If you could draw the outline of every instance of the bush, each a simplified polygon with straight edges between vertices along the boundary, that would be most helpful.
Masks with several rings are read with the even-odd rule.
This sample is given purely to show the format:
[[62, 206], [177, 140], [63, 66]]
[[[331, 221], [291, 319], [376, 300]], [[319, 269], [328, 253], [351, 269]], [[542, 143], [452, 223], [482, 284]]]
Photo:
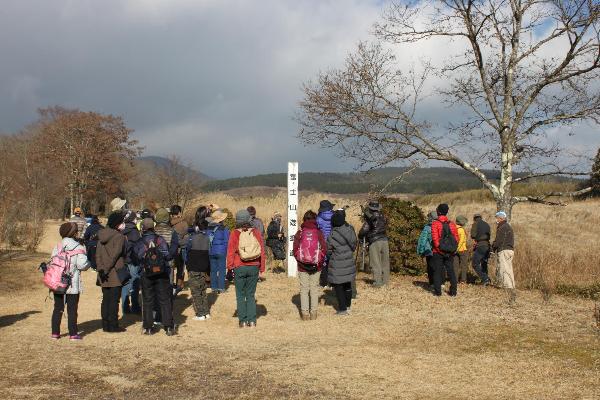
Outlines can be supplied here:
[[382, 204], [384, 214], [388, 221], [388, 228], [387, 232], [389, 240], [390, 250], [390, 267], [393, 272], [415, 275], [419, 275], [425, 273], [425, 266], [422, 260], [416, 253], [417, 242], [421, 231], [426, 222], [426, 218], [421, 209], [411, 202], [392, 198], [387, 198], [383, 197], [378, 200]]

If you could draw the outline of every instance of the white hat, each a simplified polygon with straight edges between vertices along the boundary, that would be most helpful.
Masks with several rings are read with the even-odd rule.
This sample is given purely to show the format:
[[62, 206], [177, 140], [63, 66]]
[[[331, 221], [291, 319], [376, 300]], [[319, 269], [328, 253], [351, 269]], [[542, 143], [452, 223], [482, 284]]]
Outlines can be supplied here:
[[117, 211], [122, 209], [125, 205], [127, 201], [124, 199], [120, 199], [119, 197], [115, 197], [110, 203], [111, 209], [111, 211]]

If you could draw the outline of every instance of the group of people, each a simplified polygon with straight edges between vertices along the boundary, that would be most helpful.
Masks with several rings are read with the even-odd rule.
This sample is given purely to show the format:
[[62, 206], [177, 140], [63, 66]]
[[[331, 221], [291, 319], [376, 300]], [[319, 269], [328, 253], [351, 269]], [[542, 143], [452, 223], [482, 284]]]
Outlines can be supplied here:
[[[467, 275], [469, 264], [469, 249], [466, 229], [468, 222], [467, 218], [461, 215], [456, 217], [456, 223], [448, 219], [449, 208], [448, 204], [440, 204], [436, 209], [428, 214], [428, 222], [421, 232], [417, 246], [417, 253], [425, 259], [430, 288], [436, 296], [442, 296], [442, 287], [446, 280], [450, 281], [449, 296], [456, 296], [458, 283], [467, 283]], [[491, 282], [488, 272], [488, 264], [491, 254], [496, 254], [497, 258], [496, 278], [498, 286], [508, 289], [510, 293], [510, 303], [514, 302], [516, 298], [515, 284], [512, 263], [514, 252], [514, 234], [512, 228], [507, 220], [507, 215], [504, 211], [500, 211], [495, 214], [497, 227], [495, 241], [491, 243], [491, 230], [490, 226], [479, 213], [474, 215], [470, 233], [472, 244], [471, 266], [484, 286], [489, 286]]]
[[[258, 282], [264, 278], [267, 264], [267, 247], [271, 250], [274, 271], [285, 270], [282, 260], [286, 258], [286, 240], [282, 226], [280, 213], [275, 213], [266, 231], [253, 206], [238, 211], [235, 215], [235, 229], [231, 230], [223, 223], [229, 215], [215, 204], [197, 208], [191, 227], [185, 220], [180, 206], [137, 212], [125, 209], [113, 210], [103, 227], [97, 217], [83, 218], [81, 208], [76, 208], [72, 219], [58, 228], [62, 241], [53, 248], [49, 269], [63, 267], [68, 284], [54, 290], [55, 307], [52, 317], [52, 338], [60, 338], [60, 323], [66, 304], [70, 340], [81, 340], [77, 328], [77, 306], [83, 287], [81, 272], [91, 267], [97, 271], [97, 284], [102, 290], [101, 318], [103, 331], [111, 333], [124, 332], [124, 328], [119, 326], [119, 302], [123, 314], [142, 314], [144, 335], [152, 335], [162, 328], [169, 337], [178, 332], [173, 317], [173, 300], [183, 288], [186, 269], [196, 322], [211, 319], [207, 291], [220, 294], [226, 291], [226, 280], [234, 281], [239, 328], [256, 328], [257, 315], [255, 294]], [[346, 221], [346, 208], [336, 208], [329, 200], [322, 200], [317, 213], [309, 209], [304, 215], [301, 227], [292, 239], [292, 253], [298, 263], [298, 277], [300, 289], [300, 314], [302, 320], [316, 320], [322, 287], [330, 287], [335, 294], [338, 304], [336, 315], [345, 316], [350, 314], [353, 299], [356, 295], [356, 265], [355, 252], [361, 241], [368, 246], [370, 267], [373, 273], [373, 286], [378, 288], [389, 284], [390, 271], [387, 223], [382, 204], [372, 200], [363, 211], [363, 225], [358, 232]], [[458, 279], [466, 282], [467, 244], [465, 229], [467, 220], [459, 215], [456, 224], [446, 218], [450, 207], [441, 203], [435, 212], [429, 213], [429, 220], [420, 237], [417, 252], [426, 259], [429, 281], [436, 295], [440, 295], [446, 277], [450, 280], [450, 296], [456, 296]], [[496, 241], [490, 245], [490, 227], [477, 214], [470, 234], [474, 241], [473, 266], [484, 283], [488, 285], [487, 264], [491, 249], [499, 253], [502, 275], [506, 286], [515, 289], [511, 263], [514, 238], [505, 213], [496, 214], [498, 222]]]

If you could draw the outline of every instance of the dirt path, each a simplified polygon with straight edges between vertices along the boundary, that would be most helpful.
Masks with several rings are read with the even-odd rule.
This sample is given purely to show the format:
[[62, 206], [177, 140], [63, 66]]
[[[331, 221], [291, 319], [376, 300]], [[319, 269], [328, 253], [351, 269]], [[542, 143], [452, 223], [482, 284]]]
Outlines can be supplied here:
[[162, 333], [149, 337], [141, 336], [141, 322], [135, 318], [124, 318], [127, 333], [113, 335], [102, 332], [99, 319], [100, 290], [94, 285], [93, 271], [85, 273], [85, 291], [82, 295], [79, 314], [80, 328], [86, 336], [81, 343], [71, 343], [65, 337], [57, 342], [49, 340], [52, 301], [44, 301], [46, 293], [34, 268], [44, 256], [37, 255], [6, 263], [0, 270], [0, 331], [2, 347], [0, 354], [0, 399], [18, 399], [73, 398], [78, 399], [259, 399], [263, 398], [392, 399], [467, 398], [490, 399], [600, 398], [600, 337], [592, 324], [593, 302], [556, 297], [546, 304], [537, 293], [521, 293], [516, 307], [509, 308], [502, 291], [477, 287], [461, 288], [458, 298], [433, 298], [412, 278], [395, 278], [389, 289], [376, 290], [359, 281], [360, 298], [353, 304], [351, 317], [335, 317], [332, 306], [335, 302], [329, 293], [324, 297], [318, 321], [301, 322], [297, 310], [297, 281], [272, 275], [257, 289], [260, 314], [257, 330], [239, 329], [234, 318], [235, 296], [233, 289], [218, 297], [211, 295], [213, 319], [207, 322], [193, 322], [188, 290], [176, 300], [176, 317], [181, 326], [178, 337], [169, 338]]

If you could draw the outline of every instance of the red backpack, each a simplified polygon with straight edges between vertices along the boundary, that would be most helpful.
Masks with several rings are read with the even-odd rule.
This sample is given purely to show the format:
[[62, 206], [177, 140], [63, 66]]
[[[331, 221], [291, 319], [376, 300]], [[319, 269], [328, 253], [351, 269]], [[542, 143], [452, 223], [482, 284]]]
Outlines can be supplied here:
[[300, 233], [300, 242], [295, 255], [294, 255], [297, 261], [305, 265], [312, 265], [316, 266], [321, 264], [323, 260], [321, 245], [319, 239], [319, 229], [302, 229]]

